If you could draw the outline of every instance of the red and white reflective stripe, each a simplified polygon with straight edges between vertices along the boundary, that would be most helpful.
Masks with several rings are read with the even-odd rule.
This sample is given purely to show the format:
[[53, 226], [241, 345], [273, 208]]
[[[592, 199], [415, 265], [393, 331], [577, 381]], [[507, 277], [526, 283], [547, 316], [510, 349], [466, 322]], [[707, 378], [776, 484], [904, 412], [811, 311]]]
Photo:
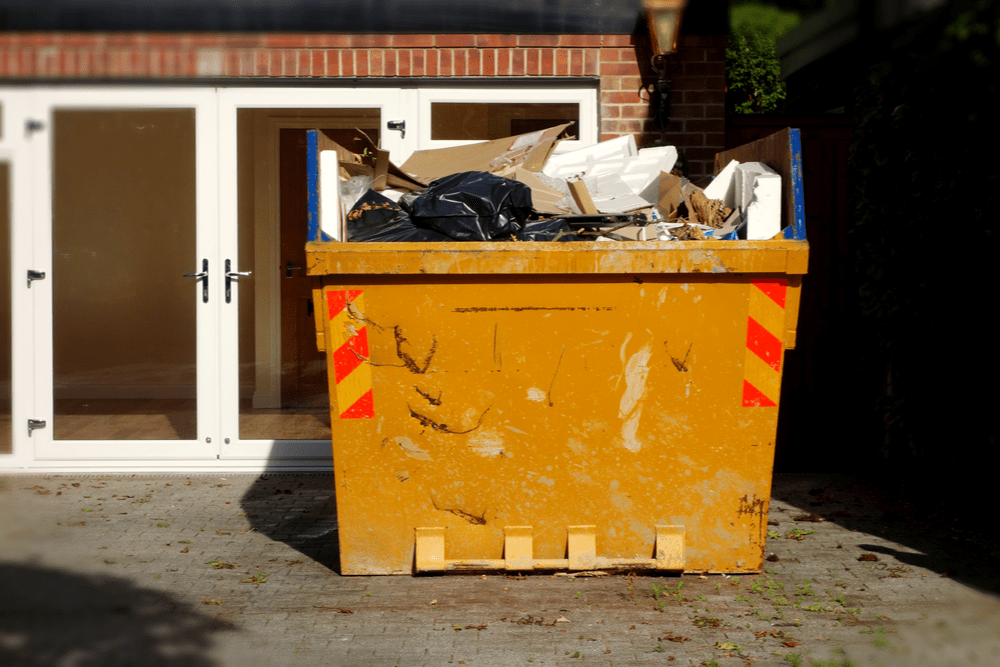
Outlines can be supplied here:
[[752, 280], [750, 287], [742, 400], [743, 407], [773, 407], [778, 406], [784, 345], [783, 340], [787, 283], [785, 279]]
[[364, 317], [365, 310], [363, 290], [330, 290], [325, 292], [330, 322], [330, 343], [332, 350], [332, 361], [336, 393], [336, 408], [340, 419], [375, 418], [367, 328]]

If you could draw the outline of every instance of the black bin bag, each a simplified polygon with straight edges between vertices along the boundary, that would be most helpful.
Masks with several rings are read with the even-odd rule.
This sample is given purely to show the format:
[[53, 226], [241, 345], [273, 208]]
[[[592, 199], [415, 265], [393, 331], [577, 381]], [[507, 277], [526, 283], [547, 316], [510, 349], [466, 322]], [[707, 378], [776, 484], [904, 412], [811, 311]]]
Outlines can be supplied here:
[[369, 189], [357, 202], [348, 214], [347, 230], [348, 242], [431, 242], [452, 241], [450, 237], [431, 230], [418, 227], [414, 224], [409, 215], [390, 199], [374, 191]]
[[404, 203], [416, 225], [435, 230], [460, 241], [479, 241], [508, 240], [522, 230], [524, 222], [532, 211], [531, 190], [522, 183], [484, 172], [471, 171], [453, 174], [434, 181], [416, 197]]

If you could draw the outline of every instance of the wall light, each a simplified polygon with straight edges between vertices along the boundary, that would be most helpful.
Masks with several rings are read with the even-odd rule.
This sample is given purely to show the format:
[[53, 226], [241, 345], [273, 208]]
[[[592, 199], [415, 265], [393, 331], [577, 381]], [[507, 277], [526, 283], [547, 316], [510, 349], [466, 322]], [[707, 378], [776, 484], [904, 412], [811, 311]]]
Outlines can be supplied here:
[[644, 0], [643, 5], [649, 28], [653, 54], [651, 60], [652, 66], [659, 76], [651, 97], [652, 113], [654, 123], [660, 131], [665, 131], [669, 120], [671, 84], [667, 70], [667, 57], [676, 51], [678, 33], [683, 13], [688, 0]]

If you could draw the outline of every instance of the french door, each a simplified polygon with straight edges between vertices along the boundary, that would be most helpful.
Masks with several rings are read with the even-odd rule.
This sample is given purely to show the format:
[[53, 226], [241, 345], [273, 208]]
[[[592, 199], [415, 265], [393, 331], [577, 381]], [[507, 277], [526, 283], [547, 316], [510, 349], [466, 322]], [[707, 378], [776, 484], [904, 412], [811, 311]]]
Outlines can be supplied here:
[[[199, 469], [330, 468], [329, 400], [324, 357], [316, 350], [310, 282], [305, 273], [305, 132], [316, 127], [345, 145], [361, 130], [401, 164], [415, 150], [491, 138], [575, 119], [582, 144], [596, 141], [596, 90], [546, 92], [258, 87], [246, 88], [49, 86], [0, 91], [0, 268], [5, 278], [0, 318], [12, 341], [0, 354], [0, 468]], [[435, 123], [448, 132], [440, 137], [425, 129]]]

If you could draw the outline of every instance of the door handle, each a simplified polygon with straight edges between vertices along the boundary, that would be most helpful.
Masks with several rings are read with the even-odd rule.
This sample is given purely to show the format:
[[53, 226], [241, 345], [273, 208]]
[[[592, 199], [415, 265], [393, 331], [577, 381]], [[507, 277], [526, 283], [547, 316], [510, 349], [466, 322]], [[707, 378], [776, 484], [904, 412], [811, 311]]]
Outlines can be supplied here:
[[292, 278], [292, 270], [299, 270], [304, 267], [298, 266], [294, 266], [290, 260], [287, 260], [285, 266], [286, 274], [286, 278]]
[[387, 129], [401, 132], [401, 138], [405, 138], [405, 134], [406, 124], [405, 120], [391, 120], [387, 122]]
[[189, 278], [194, 278], [203, 282], [202, 287], [203, 302], [208, 304], [209, 298], [209, 262], [207, 258], [202, 260], [202, 271], [197, 273], [185, 274], [182, 277]]
[[252, 275], [252, 271], [248, 271], [240, 272], [231, 270], [231, 259], [225, 259], [225, 293], [226, 303], [231, 303], [231, 285], [232, 281], [237, 280], [242, 276], [248, 276]]

